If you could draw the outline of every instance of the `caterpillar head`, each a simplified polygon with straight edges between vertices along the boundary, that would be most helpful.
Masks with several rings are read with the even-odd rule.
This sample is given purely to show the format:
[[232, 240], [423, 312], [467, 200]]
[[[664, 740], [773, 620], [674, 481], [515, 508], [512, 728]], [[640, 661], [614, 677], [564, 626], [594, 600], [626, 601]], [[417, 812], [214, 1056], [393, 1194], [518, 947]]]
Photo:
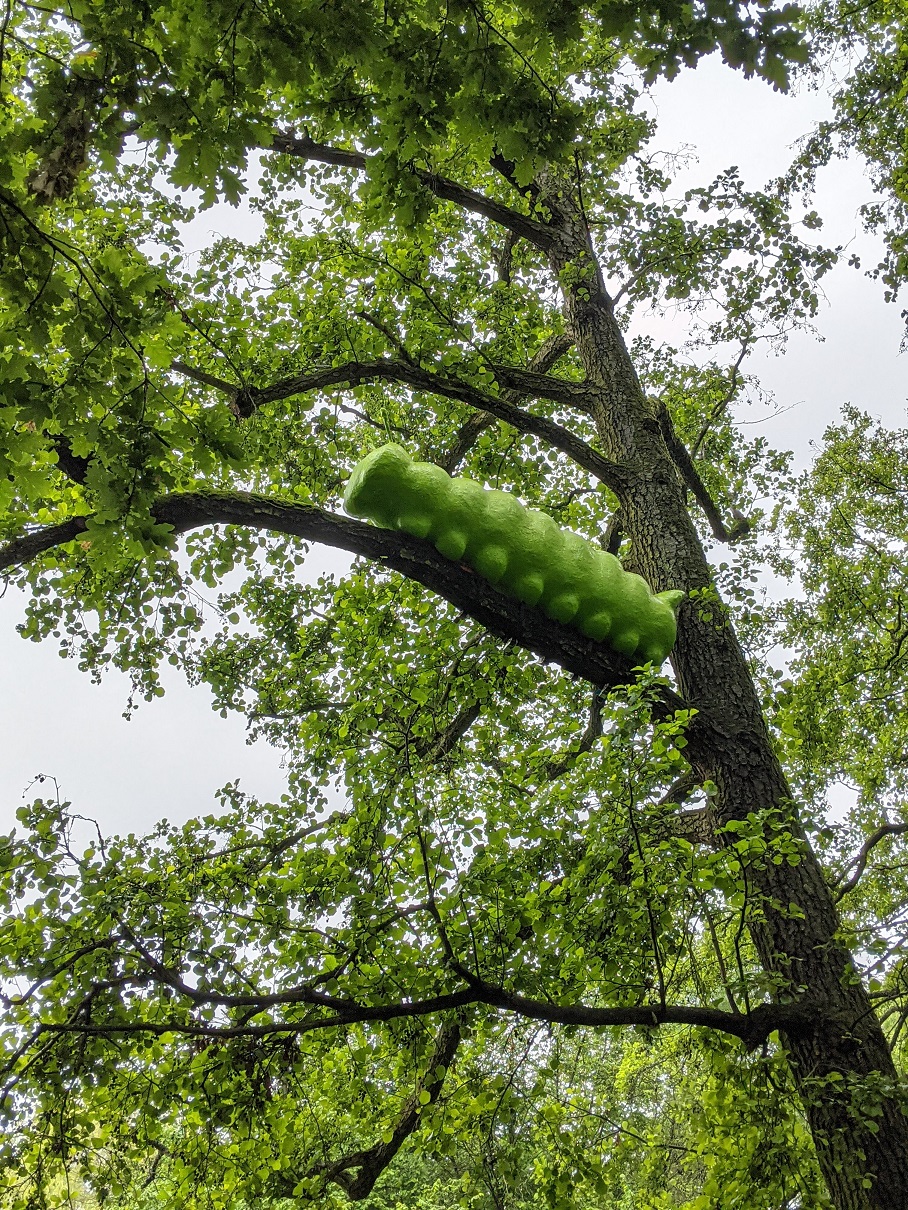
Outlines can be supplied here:
[[368, 518], [378, 525], [387, 528], [395, 528], [397, 521], [399, 490], [413, 459], [400, 445], [388, 444], [377, 449], [359, 462], [352, 472], [344, 494], [344, 508], [351, 516]]

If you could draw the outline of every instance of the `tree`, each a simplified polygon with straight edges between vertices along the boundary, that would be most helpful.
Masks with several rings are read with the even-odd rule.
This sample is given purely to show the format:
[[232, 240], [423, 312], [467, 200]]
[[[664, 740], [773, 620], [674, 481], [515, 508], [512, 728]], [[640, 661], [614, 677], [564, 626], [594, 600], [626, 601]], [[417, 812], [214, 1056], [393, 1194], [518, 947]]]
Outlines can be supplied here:
[[[6, 1198], [12, 1206], [52, 1200], [64, 1173], [81, 1172], [97, 1195], [234, 1205], [241, 1199], [366, 1199], [402, 1166], [452, 1162], [462, 1196], [497, 1205], [673, 1204], [893, 1207], [908, 1189], [908, 1124], [890, 1044], [837, 913], [835, 891], [817, 856], [810, 796], [826, 778], [794, 743], [810, 690], [744, 655], [735, 626], [756, 646], [765, 627], [749, 583], [764, 553], [762, 499], [786, 473], [786, 460], [739, 436], [730, 417], [748, 351], [810, 319], [837, 251], [806, 243], [788, 211], [799, 174], [768, 193], [749, 193], [733, 171], [673, 202], [636, 103], [639, 84], [720, 47], [727, 61], [780, 87], [807, 52], [796, 9], [726, 5], [343, 4], [200, 5], [188, 0], [163, 10], [116, 4], [8, 8], [2, 28], [4, 145], [14, 153], [0, 168], [4, 349], [4, 569], [33, 592], [27, 636], [57, 635], [96, 674], [113, 661], [150, 697], [162, 659], [178, 663], [290, 754], [290, 794], [278, 807], [226, 790], [222, 813], [143, 839], [85, 841], [66, 803], [36, 802], [2, 852], [10, 915], [0, 935], [6, 972]], [[440, 466], [510, 490], [623, 557], [657, 591], [684, 591], [670, 680], [508, 598], [424, 541], [345, 518], [336, 509], [346, 474], [363, 452], [392, 438]], [[237, 202], [252, 153], [261, 153], [260, 242], [218, 241], [192, 269], [180, 255], [181, 188]], [[638, 1123], [615, 1092], [638, 1053], [634, 1029], [678, 1073], [692, 1129], [662, 1143], [661, 1187], [620, 1161], [665, 1128], [666, 1088], [636, 1077]], [[634, 309], [653, 304], [687, 307], [705, 365], [624, 335]], [[308, 543], [324, 543], [358, 557], [347, 575], [300, 582]], [[222, 589], [212, 614], [199, 588]]]

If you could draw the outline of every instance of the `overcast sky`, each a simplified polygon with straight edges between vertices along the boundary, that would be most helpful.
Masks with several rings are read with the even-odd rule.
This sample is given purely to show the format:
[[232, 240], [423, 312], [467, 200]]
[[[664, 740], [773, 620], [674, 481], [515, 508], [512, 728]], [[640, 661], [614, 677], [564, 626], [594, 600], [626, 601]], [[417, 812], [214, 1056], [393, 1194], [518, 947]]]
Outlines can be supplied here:
[[[213, 810], [217, 788], [238, 778], [245, 792], [276, 802], [285, 788], [280, 754], [262, 744], [247, 745], [244, 719], [215, 715], [207, 688], [188, 688], [174, 669], [165, 669], [166, 696], [141, 706], [128, 723], [122, 716], [129, 688], [122, 674], [109, 674], [100, 687], [56, 653], [56, 643], [27, 644], [14, 631], [22, 615], [22, 599], [10, 590], [0, 602], [0, 665], [4, 690], [0, 700], [3, 757], [0, 763], [0, 829], [7, 831], [21, 802], [53, 792], [53, 787], [31, 785], [37, 773], [52, 776], [79, 813], [96, 818], [105, 832], [145, 831], [162, 817], [175, 822]], [[843, 265], [824, 280], [827, 303], [817, 323], [824, 342], [805, 334], [793, 336], [785, 356], [753, 356], [746, 367], [770, 388], [781, 411], [774, 419], [759, 407], [742, 416], [775, 445], [795, 450], [799, 466], [808, 464], [811, 445], [836, 418], [843, 403], [851, 402], [893, 426], [902, 426], [906, 402], [905, 359], [898, 354], [903, 328], [898, 306], [884, 305], [880, 286]], [[795, 141], [830, 110], [823, 92], [784, 97], [760, 82], [746, 81], [713, 58], [671, 83], [657, 86], [652, 99], [661, 123], [655, 145], [669, 151], [690, 147], [697, 156], [680, 185], [702, 184], [727, 167], [737, 164], [750, 188], [758, 188], [788, 167]], [[826, 244], [851, 243], [869, 265], [874, 259], [874, 243], [861, 233], [857, 209], [870, 195], [859, 163], [835, 163], [822, 172], [818, 210], [826, 221], [820, 236]], [[198, 217], [187, 236], [187, 248], [199, 248], [217, 232], [256, 238], [255, 218], [220, 205]], [[684, 340], [684, 322], [653, 318], [642, 325], [648, 333], [677, 345]], [[309, 567], [318, 575], [336, 559], [330, 552], [318, 552]]]

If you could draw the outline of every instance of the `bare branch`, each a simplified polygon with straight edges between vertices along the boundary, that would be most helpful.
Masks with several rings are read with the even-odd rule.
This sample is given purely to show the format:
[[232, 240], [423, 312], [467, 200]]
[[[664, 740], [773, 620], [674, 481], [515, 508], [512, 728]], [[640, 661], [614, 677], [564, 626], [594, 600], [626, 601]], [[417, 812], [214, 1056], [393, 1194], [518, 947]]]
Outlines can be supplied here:
[[871, 834], [861, 847], [857, 855], [851, 864], [855, 867], [851, 877], [836, 891], [836, 901], [840, 900], [856, 887], [866, 868], [869, 857], [874, 848], [889, 836], [905, 834], [908, 830], [908, 823], [882, 825]]
[[[547, 252], [555, 244], [555, 236], [548, 226], [480, 193], [442, 176], [412, 167], [412, 174], [431, 192], [440, 199], [487, 218]], [[316, 142], [307, 136], [298, 136], [291, 132], [277, 131], [269, 149], [278, 153], [366, 172], [373, 157], [352, 150], [337, 148]]]

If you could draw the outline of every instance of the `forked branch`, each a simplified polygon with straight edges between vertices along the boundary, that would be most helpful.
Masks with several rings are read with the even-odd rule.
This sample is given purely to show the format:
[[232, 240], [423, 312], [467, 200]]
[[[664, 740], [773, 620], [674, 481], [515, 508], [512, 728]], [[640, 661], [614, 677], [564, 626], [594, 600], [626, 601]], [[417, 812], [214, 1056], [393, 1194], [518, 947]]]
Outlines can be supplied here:
[[852, 864], [854, 868], [853, 872], [846, 882], [837, 889], [836, 900], [841, 900], [845, 895], [854, 890], [864, 873], [871, 853], [883, 840], [890, 836], [905, 834], [908, 830], [908, 822], [899, 824], [886, 824], [879, 827], [869, 836], [860, 849]]
[[[448, 178], [417, 168], [411, 168], [412, 175], [435, 196], [474, 213], [480, 214], [544, 251], [552, 249], [556, 237], [547, 225], [529, 217], [479, 192], [468, 188]], [[269, 149], [286, 155], [366, 172], [373, 158], [354, 150], [339, 148], [317, 142], [305, 135], [301, 136], [289, 131], [277, 131]]]
[[[237, 415], [248, 416], [261, 406], [311, 391], [342, 384], [352, 386], [375, 381], [390, 381], [467, 404], [481, 412], [504, 421], [521, 432], [535, 436], [566, 455], [582, 468], [615, 491], [620, 486], [620, 469], [573, 432], [545, 417], [537, 416], [519, 407], [506, 396], [489, 394], [453, 377], [442, 376], [407, 362], [386, 358], [366, 362], [350, 362], [340, 366], [324, 367], [283, 379], [266, 387], [232, 387], [208, 374], [204, 375], [181, 362], [172, 363], [173, 370], [227, 392]], [[518, 382], [521, 393], [531, 392], [576, 407], [584, 392], [580, 386], [530, 371], [502, 368], [503, 379], [513, 392]]]

